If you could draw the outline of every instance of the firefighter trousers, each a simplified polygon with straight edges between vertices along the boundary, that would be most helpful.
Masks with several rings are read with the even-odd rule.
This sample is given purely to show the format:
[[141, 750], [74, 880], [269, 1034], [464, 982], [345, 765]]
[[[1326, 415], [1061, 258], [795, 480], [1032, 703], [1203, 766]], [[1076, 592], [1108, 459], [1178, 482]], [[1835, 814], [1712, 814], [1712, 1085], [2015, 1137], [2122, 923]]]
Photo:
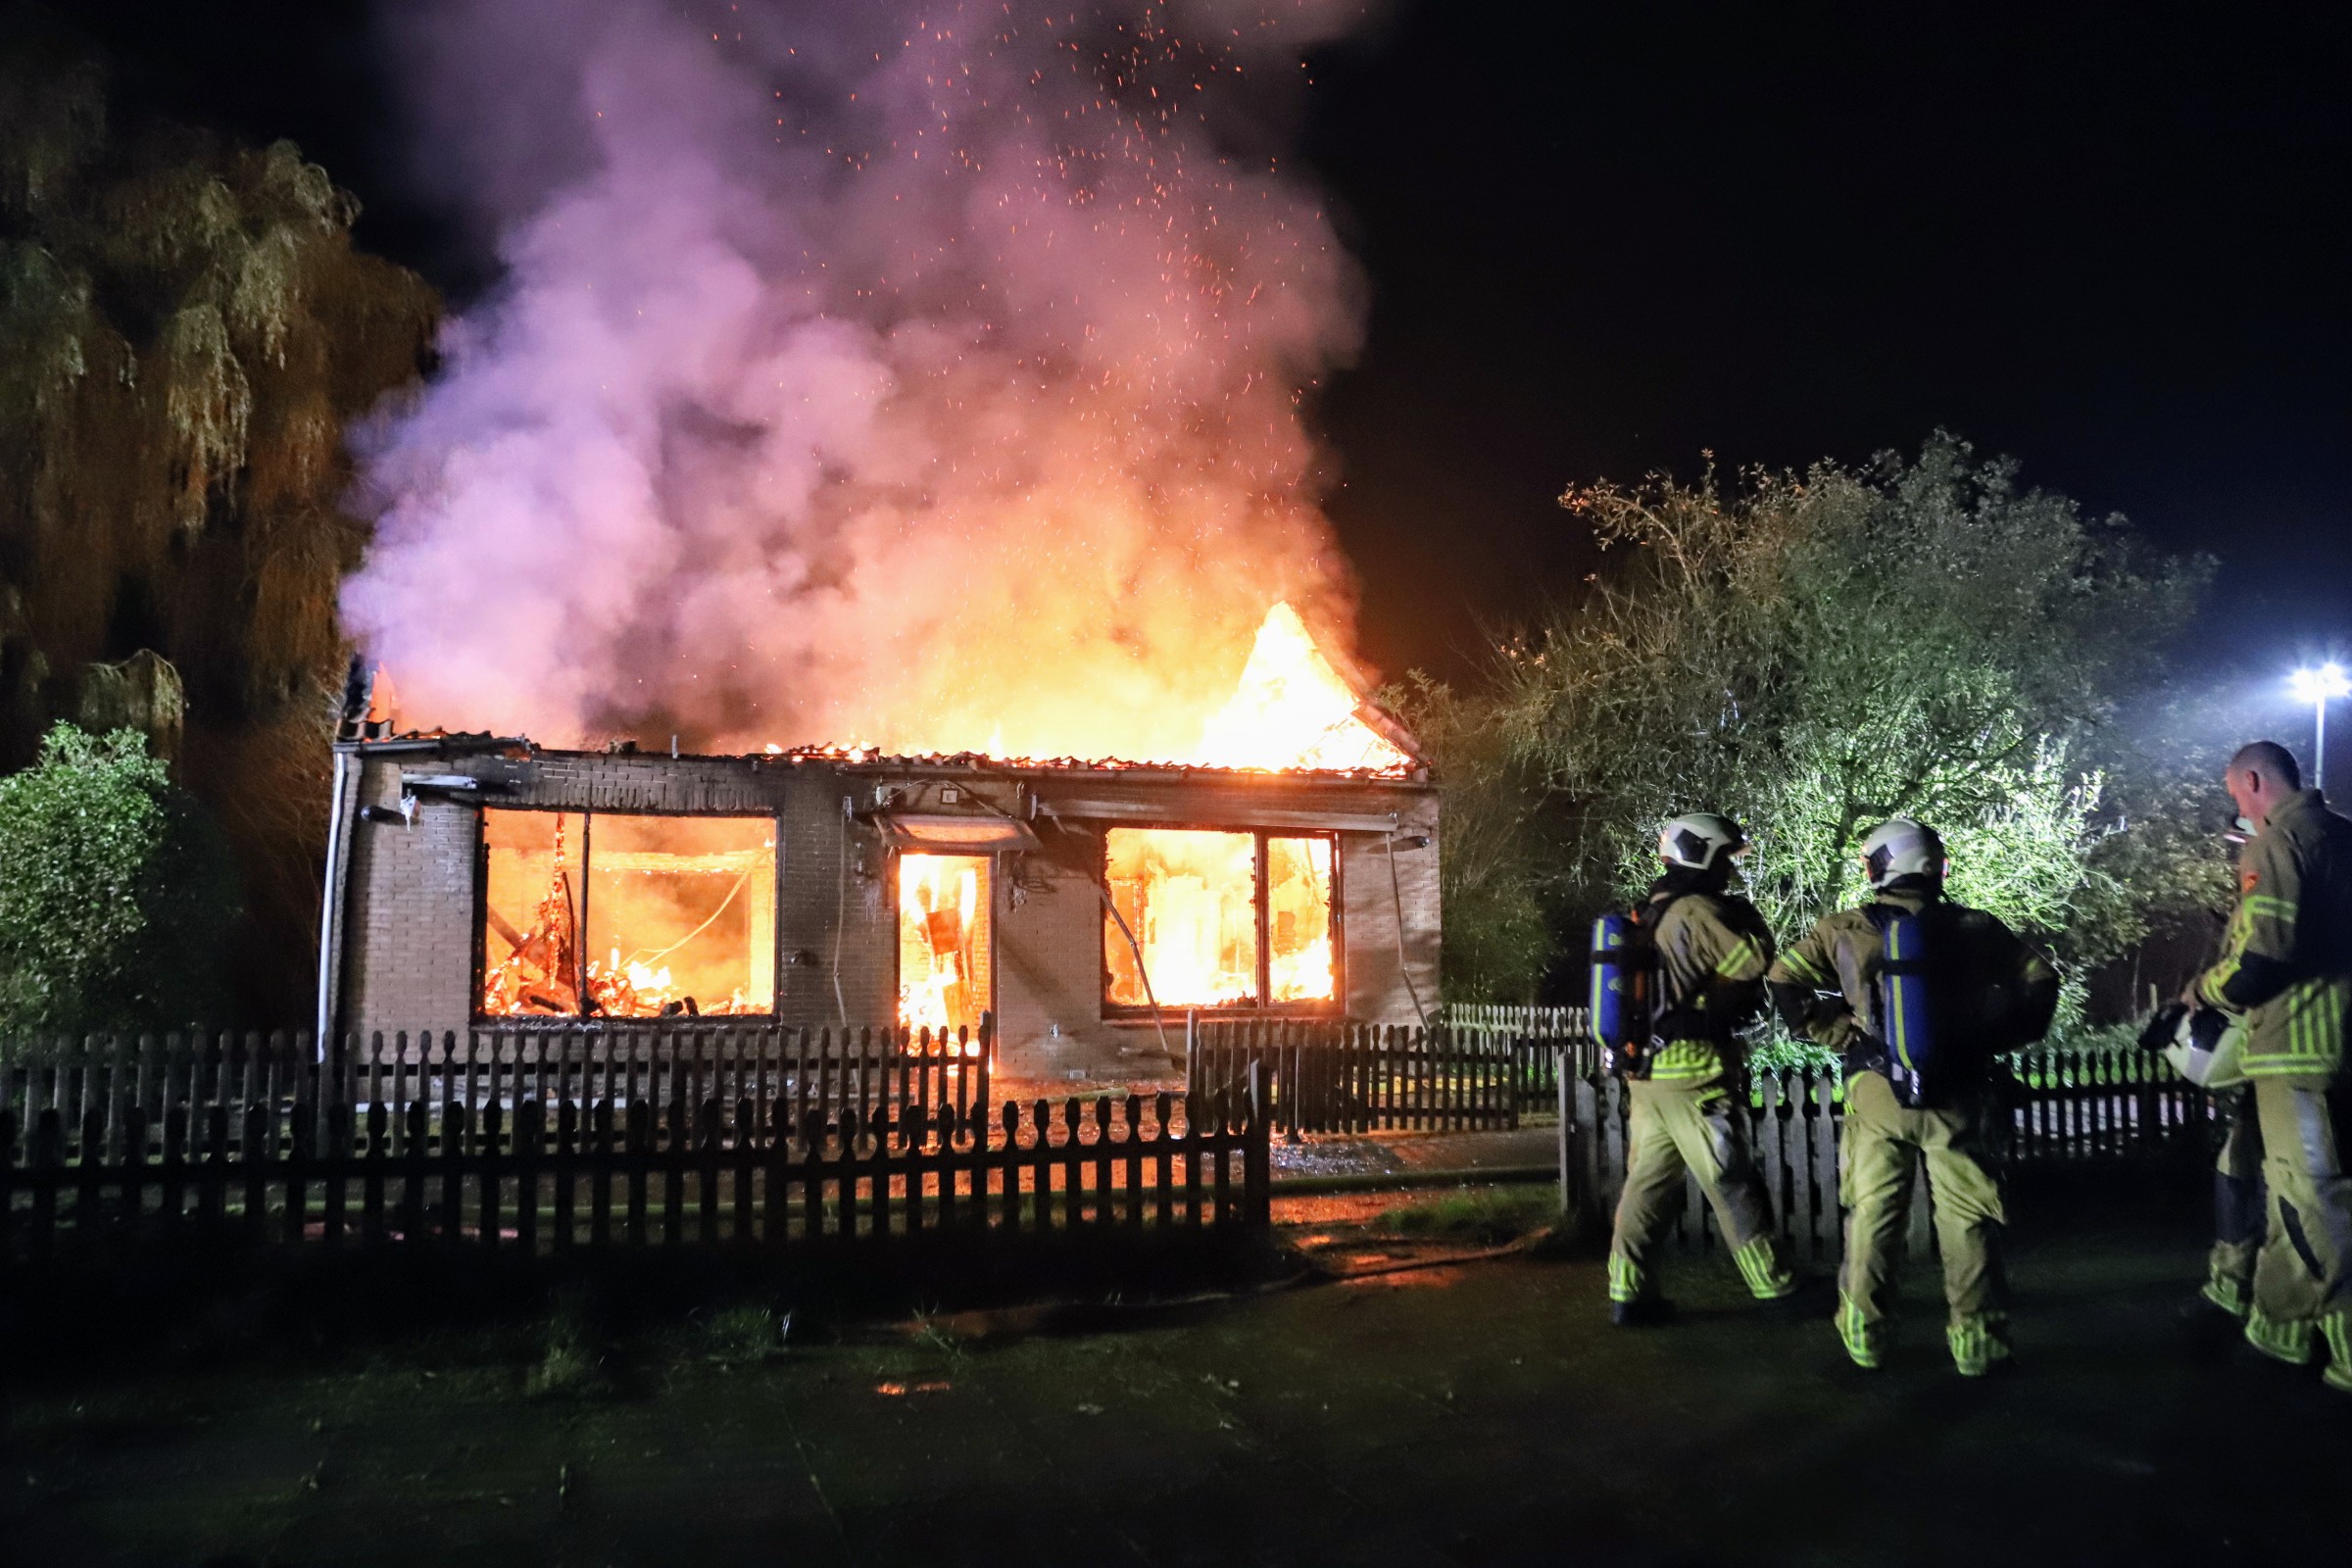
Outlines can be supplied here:
[[1776, 1299], [1793, 1293], [1796, 1281], [1773, 1226], [1770, 1205], [1745, 1124], [1730, 1091], [1720, 1083], [1692, 1085], [1636, 1080], [1627, 1085], [1631, 1104], [1626, 1180], [1616, 1212], [1608, 1271], [1611, 1300], [1630, 1301], [1657, 1295], [1661, 1244], [1685, 1203], [1685, 1172], [1696, 1179], [1749, 1290], [1758, 1299]]
[[2215, 1238], [2203, 1294], [2206, 1299], [2242, 1320], [2250, 1307], [2257, 1260], [2267, 1230], [2263, 1167], [2265, 1151], [2251, 1087], [2243, 1087], [2214, 1094], [2215, 1109], [2229, 1120], [2229, 1127], [2215, 1164]]
[[2330, 1386], [2352, 1393], [2352, 1174], [2347, 1172], [2337, 1134], [2352, 1123], [2352, 1089], [2323, 1090], [2269, 1079], [2256, 1081], [2254, 1096], [2264, 1152], [2263, 1169], [2268, 1188], [2268, 1228], [2255, 1270], [2245, 1338], [2263, 1352], [2299, 1365], [2309, 1361], [2316, 1337], [2328, 1361], [2326, 1379]]
[[1947, 1341], [1962, 1372], [1979, 1374], [2008, 1354], [2005, 1278], [2001, 1262], [2002, 1194], [1984, 1134], [1987, 1120], [1983, 1107], [1906, 1109], [1884, 1075], [1865, 1071], [1847, 1077], [1847, 1110], [1839, 1136], [1840, 1200], [1848, 1209], [1837, 1326], [1851, 1359], [1866, 1367], [1877, 1365], [1890, 1318], [1915, 1170], [1925, 1161], [1948, 1310]]

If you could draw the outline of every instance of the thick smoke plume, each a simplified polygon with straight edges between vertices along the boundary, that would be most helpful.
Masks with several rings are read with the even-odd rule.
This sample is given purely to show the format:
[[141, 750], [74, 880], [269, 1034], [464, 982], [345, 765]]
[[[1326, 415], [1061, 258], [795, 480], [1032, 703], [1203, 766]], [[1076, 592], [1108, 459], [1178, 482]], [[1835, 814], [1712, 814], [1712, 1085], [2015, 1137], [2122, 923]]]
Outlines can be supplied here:
[[1183, 757], [1235, 680], [1269, 606], [1288, 597], [1329, 642], [1348, 622], [1348, 575], [1316, 506], [1316, 453], [1298, 413], [1302, 392], [1357, 344], [1361, 287], [1311, 189], [1282, 166], [1281, 130], [1302, 85], [1300, 50], [1360, 21], [1363, 5], [1223, 0], [1081, 5], [445, 0], [406, 25], [433, 171], [495, 227], [505, 280], [448, 331], [442, 373], [367, 439], [378, 535], [343, 599], [348, 621], [398, 682], [406, 719], [576, 742], [636, 732], [731, 747], [828, 740], [1034, 756]]

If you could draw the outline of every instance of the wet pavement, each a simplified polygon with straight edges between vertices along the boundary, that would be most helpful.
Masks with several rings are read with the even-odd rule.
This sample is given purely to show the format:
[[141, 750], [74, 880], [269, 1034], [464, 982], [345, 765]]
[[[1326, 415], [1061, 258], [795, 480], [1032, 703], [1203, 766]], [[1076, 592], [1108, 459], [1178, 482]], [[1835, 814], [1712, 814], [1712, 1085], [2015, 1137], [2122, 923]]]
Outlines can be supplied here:
[[1278, 1186], [1286, 1180], [1418, 1174], [1427, 1172], [1556, 1168], [1557, 1151], [1555, 1130], [1545, 1127], [1507, 1131], [1465, 1133], [1382, 1132], [1369, 1135], [1304, 1135], [1295, 1138], [1275, 1137], [1270, 1148], [1271, 1172]]
[[[1367, 1135], [1276, 1135], [1271, 1146], [1271, 1166], [1276, 1180], [1302, 1177], [1352, 1177], [1421, 1171], [1557, 1168], [1557, 1131], [1554, 1117], [1531, 1116], [1520, 1129], [1471, 1132], [1378, 1131]], [[1103, 1095], [1119, 1102], [1131, 1092], [1149, 1101], [1156, 1092], [1182, 1093], [1185, 1081], [1180, 1077], [1103, 1083], [1083, 1077], [1064, 1079], [998, 1079], [991, 1089], [999, 1102], [1031, 1105], [1040, 1098], [1054, 1103], [1073, 1097], [1088, 1101]]]
[[1447, 1259], [1461, 1240], [1383, 1235], [1374, 1222], [1395, 1200], [1340, 1195], [1284, 1201], [1288, 1234], [1333, 1282], [1173, 1303], [1118, 1301], [921, 1318], [790, 1343], [770, 1359], [711, 1359], [690, 1340], [663, 1351], [625, 1352], [569, 1393], [526, 1396], [527, 1366], [460, 1346], [390, 1354], [339, 1371], [158, 1376], [17, 1397], [0, 1444], [0, 1535], [10, 1563], [361, 1563], [1226, 1564], [2264, 1562], [2341, 1555], [2341, 1478], [2352, 1458], [2352, 1404], [2285, 1372], [2184, 1356], [2172, 1316], [2200, 1263], [2193, 1226], [2119, 1218], [2024, 1238], [2015, 1260], [2020, 1372], [1984, 1383], [1951, 1374], [1923, 1280], [1912, 1280], [1913, 1318], [1887, 1371], [1869, 1378], [1846, 1366], [1826, 1321], [1767, 1322], [1718, 1256], [1683, 1259], [1672, 1282], [1684, 1318], [1674, 1329], [1631, 1333], [1607, 1327], [1597, 1259]]

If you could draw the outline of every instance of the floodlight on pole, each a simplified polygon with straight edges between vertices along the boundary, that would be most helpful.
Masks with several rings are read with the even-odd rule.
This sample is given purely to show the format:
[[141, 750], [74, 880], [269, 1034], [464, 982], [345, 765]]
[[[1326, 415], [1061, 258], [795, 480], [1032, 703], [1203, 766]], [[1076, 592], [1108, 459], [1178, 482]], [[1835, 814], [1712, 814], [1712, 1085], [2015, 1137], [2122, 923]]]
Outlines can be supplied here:
[[2326, 753], [2326, 710], [2329, 700], [2352, 696], [2352, 678], [2338, 662], [2328, 662], [2317, 666], [2296, 669], [2288, 678], [2289, 690], [2297, 700], [2312, 703], [2315, 712], [2314, 788], [2323, 789]]

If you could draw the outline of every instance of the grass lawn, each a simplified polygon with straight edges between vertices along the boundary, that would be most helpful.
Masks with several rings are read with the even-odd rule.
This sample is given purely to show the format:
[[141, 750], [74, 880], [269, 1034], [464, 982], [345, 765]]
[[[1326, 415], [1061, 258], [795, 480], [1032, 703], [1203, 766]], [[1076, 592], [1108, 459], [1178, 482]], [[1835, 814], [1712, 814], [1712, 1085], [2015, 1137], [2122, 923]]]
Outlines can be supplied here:
[[[1969, 1383], [1949, 1371], [1929, 1281], [1913, 1276], [1913, 1315], [1893, 1364], [1874, 1379], [1847, 1368], [1826, 1322], [1763, 1322], [1720, 1256], [1690, 1257], [1670, 1282], [1684, 1314], [1675, 1328], [1628, 1334], [1606, 1326], [1598, 1260], [1511, 1256], [1174, 1305], [967, 1313], [814, 1329], [753, 1303], [614, 1339], [578, 1298], [532, 1326], [410, 1342], [322, 1365], [19, 1379], [0, 1440], [0, 1557], [24, 1568], [47, 1563], [983, 1563], [1158, 1564], [2266, 1562], [2343, 1549], [2341, 1477], [2352, 1472], [2352, 1402], [2283, 1371], [2183, 1355], [2172, 1315], [2202, 1261], [2193, 1216], [2112, 1219], [2023, 1238], [2016, 1253], [2018, 1374]], [[1309, 1218], [1317, 1252], [1492, 1241], [1525, 1218], [1525, 1194], [1449, 1196]]]

